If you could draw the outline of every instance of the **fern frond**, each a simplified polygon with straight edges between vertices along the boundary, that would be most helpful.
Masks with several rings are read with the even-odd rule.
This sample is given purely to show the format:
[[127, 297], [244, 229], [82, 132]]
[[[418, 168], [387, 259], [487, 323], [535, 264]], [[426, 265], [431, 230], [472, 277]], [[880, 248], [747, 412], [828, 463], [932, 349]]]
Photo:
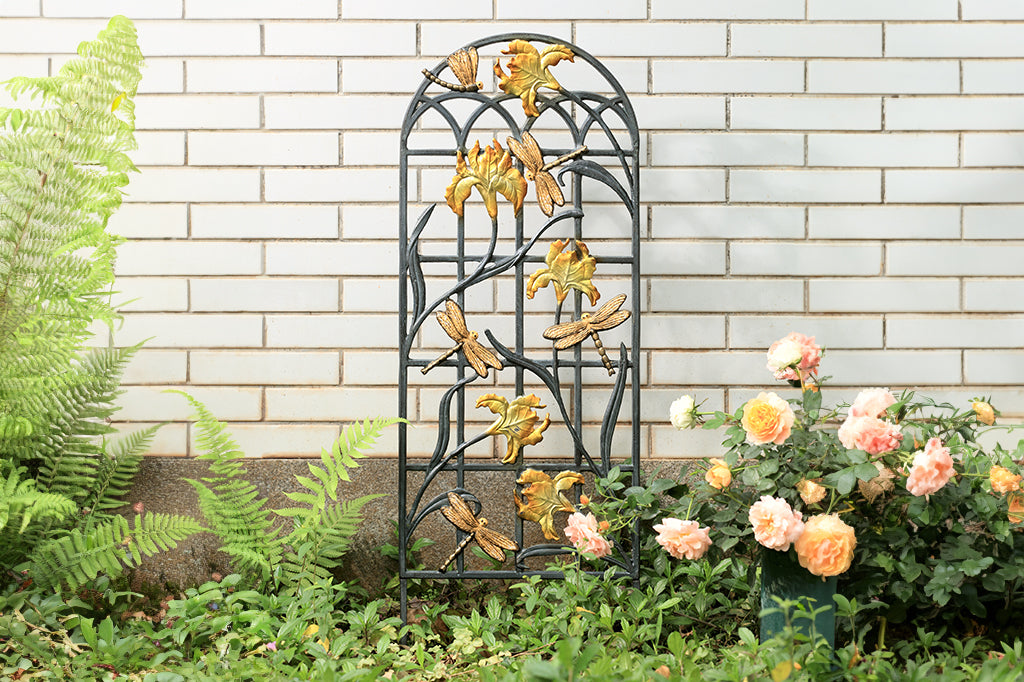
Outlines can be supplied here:
[[83, 503], [84, 507], [91, 509], [93, 513], [119, 508], [125, 504], [121, 497], [127, 494], [142, 461], [144, 453], [149, 447], [161, 425], [155, 425], [135, 432], [101, 447], [102, 454], [96, 470], [95, 481]]

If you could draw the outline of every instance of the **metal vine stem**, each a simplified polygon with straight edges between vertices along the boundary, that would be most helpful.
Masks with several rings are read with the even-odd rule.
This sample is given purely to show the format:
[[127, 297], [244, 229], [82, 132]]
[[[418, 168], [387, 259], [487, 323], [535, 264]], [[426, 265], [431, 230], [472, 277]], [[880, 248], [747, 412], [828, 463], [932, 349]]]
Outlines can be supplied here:
[[[639, 485], [640, 423], [640, 261], [639, 133], [633, 108], [621, 85], [601, 62], [571, 43], [541, 34], [507, 33], [476, 40], [459, 51], [463, 64], [472, 50], [516, 40], [569, 47], [576, 63], [590, 65], [606, 83], [608, 95], [566, 89], [564, 84], [573, 82], [572, 66], [559, 70], [560, 90], [541, 92], [536, 101], [541, 116], [527, 117], [516, 112], [517, 96], [500, 92], [489, 94], [472, 87], [452, 90], [437, 86], [438, 76], [450, 62], [442, 61], [429, 71], [408, 106], [401, 133], [399, 195], [399, 391], [399, 416], [410, 420], [410, 368], [426, 368], [433, 356], [419, 348], [423, 326], [450, 298], [464, 310], [467, 290], [507, 272], [515, 276], [514, 342], [505, 344], [486, 328], [482, 334], [514, 376], [516, 396], [523, 395], [527, 375], [550, 391], [552, 426], [567, 431], [573, 447], [572, 459], [502, 464], [492, 459], [466, 459], [466, 449], [487, 437], [483, 432], [467, 435], [466, 387], [480, 379], [458, 352], [438, 364], [455, 368], [457, 379], [433, 405], [420, 405], [421, 412], [437, 415], [437, 438], [432, 456], [422, 460], [410, 459], [407, 425], [399, 424], [398, 539], [402, 618], [407, 618], [407, 581], [411, 578], [457, 579], [478, 578], [562, 577], [561, 571], [529, 568], [526, 559], [572, 553], [567, 545], [547, 543], [524, 547], [523, 520], [515, 517], [515, 542], [519, 545], [511, 566], [496, 570], [468, 570], [460, 553], [448, 571], [413, 569], [406, 562], [413, 535], [424, 519], [448, 505], [448, 489], [425, 500], [427, 490], [440, 474], [455, 475], [452, 491], [468, 502], [473, 514], [481, 513], [481, 503], [467, 486], [467, 472], [508, 472], [510, 499], [516, 478], [527, 468], [551, 472], [567, 470], [602, 478], [615, 466]], [[571, 221], [573, 243], [587, 237], [583, 189], [595, 182], [611, 192], [626, 209], [632, 222], [630, 256], [598, 256], [598, 263], [628, 266], [631, 277], [630, 345], [611, 350], [618, 372], [608, 388], [586, 387], [588, 391], [609, 390], [595, 456], [585, 443], [583, 425], [583, 369], [602, 367], [602, 362], [579, 348], [540, 359], [527, 357], [524, 306], [526, 265], [544, 262], [543, 235], [560, 223]], [[572, 200], [527, 236], [522, 210], [516, 217], [513, 235], [500, 235], [499, 221], [493, 218], [488, 245], [483, 253], [467, 253], [465, 216], [458, 216], [454, 236], [429, 231], [436, 203], [421, 211], [410, 233], [410, 187], [416, 186], [409, 161], [422, 158], [454, 159], [456, 151], [467, 152], [470, 134], [491, 135], [495, 116], [517, 140], [547, 113], [563, 124], [574, 145], [567, 149], [547, 149], [546, 154], [562, 156], [585, 144], [586, 152], [556, 168], [559, 183], [571, 182]], [[437, 114], [452, 134], [450, 145], [440, 148], [410, 148], [410, 136], [423, 128], [424, 115]], [[638, 579], [639, 528], [633, 525], [627, 551], [621, 548], [603, 561], [617, 569], [614, 575]], [[616, 458], [611, 445], [628, 383], [631, 387], [630, 408], [632, 436], [628, 456]], [[442, 270], [448, 283], [430, 297], [423, 266]], [[454, 244], [453, 254], [422, 253], [423, 238]], [[583, 302], [577, 292], [572, 313], [579, 319]], [[499, 245], [514, 240], [512, 253], [498, 254]], [[629, 146], [621, 145], [615, 131], [628, 134]], [[556, 325], [564, 310], [560, 302], [552, 315]], [[452, 109], [467, 106], [471, 110], [460, 119]], [[572, 372], [571, 387], [562, 386], [565, 370]], [[441, 197], [422, 197], [423, 202], [437, 202]], [[567, 390], [572, 394], [569, 406], [563, 397]], [[457, 540], [469, 537], [459, 529]], [[501, 509], [489, 509], [491, 518]]]

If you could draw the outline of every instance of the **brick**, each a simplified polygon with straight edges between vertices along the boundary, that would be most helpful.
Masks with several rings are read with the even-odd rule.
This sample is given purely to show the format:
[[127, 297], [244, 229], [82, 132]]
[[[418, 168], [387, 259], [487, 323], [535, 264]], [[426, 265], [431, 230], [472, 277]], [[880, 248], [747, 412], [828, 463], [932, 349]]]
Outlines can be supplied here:
[[941, 242], [931, 243], [906, 243], [896, 242], [887, 245], [886, 274], [893, 275], [985, 276], [1020, 276], [1020, 262], [1024, 256], [1024, 244], [998, 243]]
[[[600, 52], [601, 58], [608, 56], [646, 56], [669, 57], [698, 56], [725, 56], [727, 39], [726, 24], [639, 23], [630, 25], [625, 32], [622, 25], [610, 23], [576, 23], [576, 43], [580, 45], [602, 46]], [[661, 60], [654, 62], [656, 68]]]
[[960, 212], [956, 207], [916, 206], [848, 206], [844, 207], [814, 206], [809, 209], [809, 237], [817, 239], [955, 239], [960, 237]]
[[968, 239], [1017, 239], [1021, 238], [1020, 226], [1024, 220], [1024, 207], [1018, 206], [965, 206], [964, 211], [964, 237]]
[[[602, 64], [613, 74], [613, 78], [624, 92], [648, 94], [648, 68], [646, 60], [606, 58], [602, 60]], [[612, 94], [617, 90], [610, 81], [596, 70], [584, 67], [572, 73], [572, 86], [574, 90]], [[608, 120], [617, 122], [614, 116]]]
[[899, 2], [891, 2], [887, 0], [860, 0], [854, 3], [843, 0], [808, 0], [807, 20], [853, 20], [923, 21], [934, 20], [943, 20], [956, 21], [958, 17], [958, 7], [957, 0], [903, 0]]
[[[724, 170], [713, 170], [651, 168], [644, 172], [640, 190], [641, 202], [703, 202], [724, 201], [726, 193]], [[596, 183], [588, 183], [588, 198], [599, 193], [606, 197], [605, 201], [618, 201], [618, 196]], [[589, 189], [590, 185], [594, 185], [594, 190]]]
[[311, 201], [315, 202], [356, 201], [390, 201], [396, 198], [398, 190], [398, 176], [393, 170], [378, 170], [339, 168], [323, 169], [288, 169], [269, 169], [264, 173], [266, 199], [270, 201]]
[[731, 28], [730, 55], [737, 56], [805, 57], [882, 57], [882, 36], [881, 25], [805, 24], [733, 24]]
[[143, 348], [134, 355], [122, 376], [122, 385], [168, 384], [185, 383], [187, 376], [187, 355], [186, 351], [150, 350]]
[[971, 384], [1018, 385], [1024, 382], [1024, 352], [1018, 351], [997, 351], [969, 350], [964, 352], [965, 380]]
[[1017, 60], [964, 60], [963, 65], [963, 92], [971, 94], [1024, 94], [1024, 85], [1019, 82], [1018, 75], [1021, 71], [1024, 62]]
[[268, 23], [265, 27], [265, 55], [356, 56], [411, 56], [416, 54], [416, 25], [412, 23], [380, 23], [346, 21], [342, 23], [291, 22]]
[[339, 356], [337, 352], [259, 351], [194, 351], [190, 352], [190, 381], [195, 384], [266, 385], [337, 385], [339, 378]]
[[755, 238], [762, 237], [785, 238], [803, 238], [805, 230], [804, 209], [795, 207], [763, 206], [653, 206], [652, 210], [651, 237], [656, 240], [670, 238]]
[[260, 127], [259, 98], [255, 96], [213, 95], [208, 96], [190, 95], [141, 95], [136, 98], [136, 124], [139, 130], [158, 129], [187, 130], [209, 128], [215, 129], [256, 128]]
[[963, 20], [1024, 20], [1024, 6], [1014, 0], [961, 0], [962, 15]]
[[185, 17], [191, 19], [338, 19], [338, 3], [334, 0], [305, 0], [300, 3], [281, 3], [275, 0], [185, 0], [184, 13]]
[[937, 134], [845, 133], [841, 134], [812, 134], [808, 136], [808, 164], [813, 166], [886, 167], [908, 167], [921, 166], [926, 167], [957, 166], [959, 158], [959, 140], [955, 134]]
[[1013, 312], [1024, 312], [1024, 281], [1009, 279], [988, 279], [978, 280], [972, 279], [964, 281], [964, 309], [968, 311]]
[[184, 204], [134, 204], [128, 203], [121, 206], [108, 221], [108, 231], [114, 234], [122, 235], [131, 239], [145, 239], [182, 238], [188, 235], [188, 221], [187, 210]]
[[118, 249], [118, 258], [115, 270], [119, 276], [132, 275], [144, 275], [259, 274], [262, 267], [261, 258], [261, 244], [254, 243], [164, 241], [146, 240], [125, 242]]
[[[154, 438], [146, 452], [150, 456], [183, 456], [187, 454], [187, 426], [183, 424], [163, 424], [156, 433]], [[145, 422], [119, 423], [115, 422], [111, 424], [123, 436], [153, 425]]]
[[190, 281], [192, 310], [197, 311], [253, 312], [270, 311], [309, 312], [337, 312], [339, 304], [339, 290], [337, 281], [330, 279], [265, 278], [254, 279], [250, 278], [241, 279], [203, 278]]
[[717, 351], [707, 352], [652, 352], [652, 376], [654, 384], [673, 384], [689, 386], [743, 384], [749, 384], [752, 378], [765, 376], [765, 352]]
[[[321, 448], [329, 448], [339, 435], [339, 429], [337, 425], [241, 423], [233, 423], [227, 425], [232, 437], [246, 457], [257, 458], [280, 457], [319, 457]], [[193, 453], [197, 451], [194, 441], [191, 445]]]
[[750, 349], [766, 351], [776, 341], [795, 331], [816, 338], [817, 344], [831, 348], [881, 348], [883, 340], [883, 322], [881, 316], [843, 316], [839, 317], [811, 316], [741, 316], [735, 315], [730, 318], [728, 349]]
[[746, 275], [789, 275], [793, 276], [810, 275], [878, 275], [882, 266], [882, 250], [880, 245], [823, 244], [782, 242], [731, 242], [729, 253], [731, 274]]
[[[348, 386], [359, 386], [376, 385], [395, 386], [398, 382], [398, 352], [394, 350], [381, 352], [371, 351], [345, 350], [343, 354], [343, 373], [342, 384]], [[454, 367], [436, 367], [424, 376], [418, 367], [409, 367], [407, 372], [408, 384], [415, 387], [427, 385], [449, 387], [458, 380]], [[414, 351], [413, 355], [419, 355], [419, 351]]]
[[785, 93], [804, 92], [804, 67], [801, 62], [788, 60], [707, 59], [695, 60], [659, 59], [652, 63], [652, 74], [653, 92], [658, 93]]
[[734, 97], [731, 101], [731, 129], [825, 130], [879, 130], [881, 126], [881, 103], [878, 97], [854, 97], [836, 98], [816, 97]]
[[271, 58], [215, 59], [190, 59], [185, 61], [188, 72], [187, 91], [200, 93], [213, 92], [239, 93], [280, 92], [296, 93], [309, 92], [338, 92], [338, 61], [323, 59], [290, 59], [275, 57]]
[[273, 204], [244, 205], [194, 204], [191, 208], [191, 233], [194, 238], [257, 239], [261, 238], [280, 239], [337, 239], [339, 218], [337, 207], [325, 205]]
[[444, 19], [470, 20], [475, 19], [490, 19], [492, 15], [492, 4], [490, 0], [436, 0], [428, 4], [413, 0], [392, 0], [386, 3], [382, 3], [375, 0], [347, 0], [342, 7], [342, 18], [346, 20], [357, 19], [407, 19], [414, 16], [421, 20]]
[[723, 451], [721, 443], [725, 438], [725, 429], [714, 430], [694, 429], [681, 431], [669, 426], [652, 425], [651, 429], [652, 439], [652, 451], [651, 456], [660, 459], [688, 459], [720, 456]]
[[828, 373], [832, 378], [829, 383], [838, 386], [847, 385], [860, 387], [873, 386], [921, 386], [958, 384], [962, 381], [960, 351], [900, 350], [887, 349], [878, 351], [862, 350], [837, 350], [828, 354]]
[[[472, 42], [477, 42], [481, 37], [522, 32], [524, 24], [514, 21], [467, 21], [439, 21], [421, 22], [420, 27], [420, 54], [443, 57]], [[530, 22], [530, 29], [540, 34], [556, 37], [563, 37], [568, 42], [572, 33], [572, 26], [569, 20], [564, 20], [553, 22]], [[507, 40], [479, 47], [480, 63], [480, 74], [485, 75], [502, 50], [507, 48]], [[579, 45], [586, 50], [588, 45]], [[574, 65], [565, 63], [570, 69]], [[539, 43], [537, 49], [544, 49]]]
[[651, 312], [670, 312], [674, 311], [689, 312], [787, 312], [802, 311], [804, 304], [803, 282], [797, 280], [727, 279], [718, 278], [702, 279], [661, 279], [651, 278]]
[[651, 0], [651, 17], [656, 20], [671, 19], [729, 19], [752, 20], [783, 19], [805, 19], [805, 0], [776, 0], [768, 4], [760, 0]]
[[188, 280], [163, 277], [118, 277], [115, 283], [115, 291], [119, 292], [115, 301], [131, 301], [117, 306], [124, 311], [184, 311], [188, 309]]
[[271, 96], [264, 97], [266, 128], [343, 130], [350, 129], [399, 129], [409, 100], [408, 95], [398, 96], [374, 95], [351, 95], [329, 96], [315, 95]]
[[906, 61], [816, 60], [808, 63], [808, 92], [863, 94], [909, 94], [924, 93], [929, 94], [956, 93], [960, 92], [960, 71], [958, 62], [949, 60]]
[[[117, 414], [118, 419], [151, 421], [160, 420], [190, 421], [192, 417], [191, 405], [181, 395], [165, 392], [167, 387], [152, 386], [125, 387], [125, 391], [115, 402], [122, 407]], [[201, 402], [220, 420], [254, 421], [261, 419], [260, 393], [259, 389], [234, 387], [228, 388], [190, 386], [171, 386], [186, 392]]]
[[[14, 76], [44, 77], [49, 75], [49, 60], [46, 56], [0, 55], [0, 77], [4, 80]], [[22, 106], [27, 106], [29, 100], [23, 96]], [[9, 97], [5, 91], [4, 96]]]
[[881, 172], [871, 170], [758, 170], [738, 169], [730, 172], [730, 200], [745, 202], [771, 202], [790, 203], [877, 202], [881, 201]]
[[886, 324], [887, 347], [899, 348], [1019, 348], [1021, 335], [1024, 331], [1024, 318], [1019, 315], [940, 317], [908, 317], [889, 315]]
[[40, 16], [40, 4], [39, 0], [6, 0], [0, 7], [0, 16], [9, 17], [36, 17]]
[[240, 56], [260, 54], [260, 26], [252, 22], [217, 22], [177, 20], [139, 22], [137, 26], [140, 48], [147, 57], [168, 56]]
[[[342, 163], [345, 167], [358, 166], [398, 166], [400, 162], [399, 149], [394, 132], [363, 132], [351, 130], [342, 133]], [[424, 148], [435, 149], [453, 146], [453, 139], [450, 133], [437, 132], [433, 133], [417, 132], [414, 140], [410, 140], [410, 149]], [[409, 166], [426, 165], [438, 165], [439, 157], [408, 156]]]
[[918, 279], [873, 277], [869, 279], [850, 278], [840, 279], [814, 279], [809, 282], [809, 310], [813, 312], [846, 312], [851, 313], [874, 312], [954, 312], [960, 310], [960, 284], [958, 280], [934, 278]]
[[396, 348], [398, 335], [396, 315], [317, 314], [313, 315], [267, 315], [267, 347], [275, 348]]
[[181, 132], [139, 132], [135, 133], [139, 149], [131, 153], [133, 161], [140, 166], [152, 165], [157, 166], [183, 165], [185, 160], [185, 134]]
[[188, 134], [189, 165], [231, 166], [240, 165], [284, 166], [337, 165], [339, 159], [338, 136], [335, 132], [243, 132], [220, 131], [216, 132], [192, 132]]
[[652, 138], [652, 161], [653, 165], [691, 166], [803, 165], [804, 149], [803, 136], [795, 134], [725, 133], [676, 133], [654, 134]]
[[1021, 184], [1024, 180], [1024, 171], [994, 171], [973, 169], [969, 170], [895, 170], [886, 172], [886, 201], [896, 203], [997, 203], [1018, 201]]
[[368, 416], [397, 414], [398, 400], [393, 388], [379, 389], [340, 388], [267, 388], [266, 393], [266, 410], [268, 419], [339, 422], [344, 420], [363, 419]]
[[78, 0], [42, 0], [42, 15], [48, 17], [65, 17], [78, 18], [97, 17], [106, 19], [115, 15], [124, 15], [133, 20], [144, 19], [176, 19], [182, 17], [182, 0], [148, 0], [142, 3], [135, 0], [91, 0], [85, 3]]
[[690, 315], [650, 314], [644, 316], [641, 328], [641, 346], [646, 349], [664, 348], [665, 349], [720, 348], [725, 346], [725, 317], [721, 315]]
[[647, 19], [647, 0], [620, 0], [615, 3], [596, 3], [589, 0], [564, 0], [556, 5], [546, 0], [496, 0], [496, 9], [495, 18], [502, 20], [517, 19], [562, 19], [567, 16], [577, 19]]
[[1017, 167], [1024, 166], [1024, 134], [986, 133], [971, 133], [963, 135], [963, 166], [1002, 166]]
[[114, 337], [117, 345], [130, 345], [149, 339], [146, 347], [159, 348], [241, 348], [262, 346], [262, 317], [258, 315], [248, 315], [127, 313], [122, 328], [116, 331]]
[[[342, 93], [394, 93], [407, 95], [415, 91], [425, 80], [420, 70], [433, 66], [422, 58], [408, 59], [390, 59], [386, 60], [355, 58], [343, 58], [341, 67], [342, 81]], [[489, 82], [490, 75], [478, 69], [478, 77]], [[440, 78], [450, 81], [456, 80], [449, 72], [443, 72]]]
[[[74, 52], [79, 43], [96, 36], [98, 32], [106, 27], [106, 21], [92, 20], [56, 20], [35, 18], [13, 18], [0, 22], [0, 43], [6, 53], [17, 54], [65, 54]], [[15, 5], [13, 11], [20, 14], [19, 9], [25, 9]]]
[[126, 192], [125, 200], [132, 202], [216, 201], [258, 201], [260, 197], [260, 176], [258, 170], [212, 169], [194, 168], [150, 167], [144, 173], [134, 178]]
[[887, 26], [885, 51], [886, 57], [951, 57], [958, 58], [981, 57], [1024, 57], [1024, 25], [1007, 23], [976, 24], [964, 23], [944, 24], [896, 24]]
[[[396, 205], [384, 206], [346, 204], [341, 207], [342, 225], [342, 234], [344, 239], [380, 239], [393, 240], [398, 233], [398, 209]], [[409, 220], [410, 230], [415, 224], [415, 219], [423, 208], [412, 205], [409, 208]], [[397, 251], [395, 256], [397, 264]]]
[[685, 97], [681, 96], [642, 96], [631, 98], [638, 124], [641, 129], [655, 130], [660, 129], [725, 129], [726, 113], [725, 98], [720, 96]]
[[1008, 97], [923, 97], [913, 98], [888, 99], [885, 104], [885, 114], [886, 128], [892, 130], [948, 130], [959, 131], [982, 130], [1024, 130], [1024, 98]]
[[346, 312], [397, 312], [398, 298], [398, 283], [396, 279], [390, 278], [373, 277], [358, 279], [345, 279], [342, 284], [342, 310]]
[[139, 94], [164, 93], [180, 93], [184, 91], [184, 62], [180, 59], [147, 58], [143, 72], [143, 77], [139, 87]]
[[641, 259], [645, 273], [649, 275], [664, 274], [697, 275], [726, 274], [726, 256], [724, 243], [674, 242], [641, 243]]

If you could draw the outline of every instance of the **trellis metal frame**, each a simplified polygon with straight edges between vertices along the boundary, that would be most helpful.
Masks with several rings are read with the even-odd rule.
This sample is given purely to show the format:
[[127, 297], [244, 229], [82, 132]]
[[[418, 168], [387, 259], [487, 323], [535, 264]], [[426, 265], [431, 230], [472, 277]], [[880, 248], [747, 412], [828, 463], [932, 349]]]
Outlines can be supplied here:
[[[599, 60], [567, 41], [541, 34], [507, 33], [480, 39], [464, 46], [477, 48], [517, 40], [570, 47], [577, 60], [590, 64], [605, 80], [612, 95], [566, 90], [544, 92], [536, 99], [541, 115], [550, 110], [564, 121], [575, 145], [567, 149], [544, 149], [546, 155], [560, 156], [585, 143], [589, 148], [583, 158], [553, 171], [559, 179], [571, 178], [572, 200], [529, 237], [525, 231], [523, 211], [515, 218], [514, 253], [496, 256], [497, 222], [486, 254], [466, 253], [465, 217], [458, 216], [453, 255], [421, 255], [418, 243], [437, 204], [424, 210], [410, 233], [409, 209], [410, 159], [420, 157], [450, 157], [454, 163], [456, 149], [465, 153], [475, 122], [487, 112], [496, 112], [507, 124], [509, 134], [519, 138], [538, 118], [519, 120], [500, 104], [519, 98], [499, 91], [495, 93], [445, 91], [424, 78], [405, 113], [400, 142], [399, 217], [398, 385], [399, 416], [409, 418], [409, 368], [423, 368], [434, 358], [413, 348], [421, 328], [450, 296], [465, 310], [465, 291], [504, 272], [515, 272], [515, 348], [506, 348], [486, 329], [483, 334], [515, 376], [516, 396], [524, 394], [524, 373], [529, 372], [545, 383], [553, 397], [551, 428], [567, 428], [574, 441], [572, 460], [502, 464], [495, 460], [466, 460], [465, 449], [485, 438], [484, 433], [467, 440], [465, 387], [478, 378], [459, 352], [441, 364], [456, 367], [457, 380], [445, 393], [438, 407], [438, 438], [433, 456], [426, 460], [409, 460], [407, 424], [399, 424], [398, 551], [402, 619], [407, 617], [407, 581], [411, 578], [519, 578], [530, 575], [561, 579], [561, 571], [526, 568], [526, 558], [572, 553], [567, 545], [546, 544], [523, 547], [523, 520], [515, 518], [515, 538], [520, 547], [510, 567], [499, 570], [469, 570], [460, 554], [449, 571], [411, 570], [405, 561], [412, 536], [422, 520], [447, 504], [446, 491], [424, 502], [423, 496], [437, 474], [454, 472], [455, 489], [480, 514], [481, 504], [464, 486], [467, 472], [509, 472], [509, 496], [520, 473], [527, 468], [550, 472], [570, 470], [603, 478], [614, 465], [630, 477], [631, 485], [640, 485], [640, 325], [642, 297], [640, 274], [640, 138], [633, 107], [619, 82]], [[525, 355], [524, 314], [525, 267], [544, 262], [548, 244], [541, 236], [552, 226], [567, 220], [573, 223], [573, 242], [584, 238], [584, 177], [610, 186], [628, 210], [632, 221], [630, 255], [595, 255], [599, 264], [623, 264], [630, 268], [630, 349], [623, 344], [610, 354], [618, 368], [600, 432], [599, 455], [595, 459], [583, 440], [583, 368], [604, 366], [593, 350], [552, 351], [550, 359], [531, 359]], [[452, 129], [453, 146], [442, 149], [410, 149], [409, 140], [422, 116], [430, 110], [439, 113]], [[629, 457], [612, 458], [612, 438], [629, 379], [632, 433]], [[602, 560], [617, 567], [615, 576], [639, 578], [639, 527], [633, 524], [628, 553], [620, 551]], [[451, 266], [456, 284], [428, 301], [422, 263], [439, 263]], [[444, 104], [455, 99], [479, 103], [462, 124]], [[571, 412], [564, 403], [560, 368], [573, 368]], [[592, 160], [616, 162], [626, 179], [626, 187]], [[574, 293], [574, 320], [583, 312], [580, 293]], [[424, 479], [416, 490], [410, 489], [409, 476], [422, 474]], [[571, 66], [557, 73], [563, 84], [572, 80]], [[621, 146], [612, 128], [629, 136], [629, 147]], [[430, 71], [437, 76], [447, 67], [443, 60]], [[457, 541], [465, 536], [457, 530]]]

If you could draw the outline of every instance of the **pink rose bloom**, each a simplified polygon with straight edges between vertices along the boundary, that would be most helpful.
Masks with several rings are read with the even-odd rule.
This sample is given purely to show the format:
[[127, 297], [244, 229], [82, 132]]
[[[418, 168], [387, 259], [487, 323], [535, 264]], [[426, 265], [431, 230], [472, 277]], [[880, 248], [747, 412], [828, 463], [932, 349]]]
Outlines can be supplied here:
[[861, 416], [854, 416], [850, 414], [838, 430], [839, 441], [848, 449], [858, 449], [874, 455], [894, 450], [898, 447], [902, 439], [899, 426], [875, 417]]
[[861, 391], [850, 408], [849, 415], [853, 417], [878, 417], [890, 406], [896, 403], [896, 399], [888, 389], [878, 388], [874, 388]]
[[915, 454], [905, 488], [913, 495], [918, 496], [927, 495], [935, 492], [945, 486], [954, 473], [953, 462], [949, 448], [943, 447], [939, 438], [931, 438], [927, 442], [923, 451], [919, 451]]
[[712, 544], [709, 535], [709, 527], [700, 528], [698, 522], [691, 520], [682, 520], [670, 517], [662, 520], [662, 523], [653, 525], [654, 530], [659, 533], [656, 538], [657, 542], [675, 558], [695, 560], [701, 558]]
[[[799, 380], [801, 376], [805, 379], [810, 376], [815, 374], [821, 359], [821, 348], [815, 342], [815, 337], [811, 337], [792, 331], [789, 335], [772, 344], [768, 351], [769, 369], [773, 369], [775, 379], [783, 380]], [[778, 351], [789, 348], [791, 343], [795, 343], [800, 349], [800, 360], [796, 367], [800, 371], [799, 375], [791, 366], [775, 371], [771, 365], [777, 363]]]
[[576, 546], [580, 551], [592, 554], [599, 558], [609, 555], [614, 544], [599, 534], [595, 534], [587, 537], [585, 546]]
[[599, 531], [599, 525], [592, 512], [585, 516], [579, 512], [574, 512], [569, 517], [564, 532], [572, 545], [581, 551], [590, 553], [600, 557], [608, 555], [611, 551], [613, 544], [601, 535]]
[[794, 511], [786, 500], [765, 495], [752, 505], [748, 515], [749, 520], [754, 529], [755, 540], [767, 548], [782, 551], [788, 551], [791, 545], [802, 533], [804, 526], [801, 513]]

